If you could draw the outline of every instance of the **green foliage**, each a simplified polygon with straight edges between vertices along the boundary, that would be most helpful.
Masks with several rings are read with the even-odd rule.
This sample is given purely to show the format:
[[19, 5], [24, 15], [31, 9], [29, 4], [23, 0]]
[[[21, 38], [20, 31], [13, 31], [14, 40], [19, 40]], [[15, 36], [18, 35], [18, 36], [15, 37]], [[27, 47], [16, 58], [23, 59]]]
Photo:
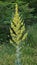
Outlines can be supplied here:
[[0, 44], [5, 43], [9, 43], [9, 25], [3, 24], [1, 24], [0, 27]]
[[0, 65], [15, 65], [15, 48], [13, 46], [6, 44], [2, 44], [4, 45], [0, 45]]
[[[34, 56], [37, 54], [37, 52], [34, 50], [37, 50], [28, 46], [23, 46], [22, 49], [22, 56], [21, 54], [22, 65], [31, 65], [29, 64], [33, 65], [37, 65], [37, 61], [36, 63], [37, 59], [36, 57], [37, 57], [37, 56]], [[35, 57], [36, 59], [34, 62]]]
[[29, 3], [24, 3], [26, 4], [21, 4], [21, 6], [19, 6], [20, 14], [24, 15], [23, 16], [24, 22], [26, 25], [30, 25], [35, 22], [32, 21], [34, 20], [34, 16], [33, 16], [32, 12], [34, 12], [34, 8], [30, 8], [29, 5]]
[[37, 47], [37, 24], [34, 24], [34, 25], [30, 27], [28, 38], [28, 44], [32, 47]]
[[[16, 52], [15, 54], [16, 49], [11, 45], [7, 44], [3, 44], [1, 45], [0, 46], [0, 65], [15, 65], [16, 55], [15, 57]], [[22, 51], [20, 50], [22, 52], [21, 57], [21, 61], [22, 65], [31, 65], [29, 64], [33, 65], [37, 65], [37, 48], [35, 49], [28, 46], [23, 46], [22, 49]]]
[[9, 22], [11, 18], [11, 15], [14, 10], [11, 4], [6, 3], [8, 2], [4, 3], [0, 2], [1, 3], [0, 6], [0, 23], [5, 23], [6, 20], [9, 24], [11, 22]]
[[[15, 1], [13, 4], [13, 2], [9, 2], [5, 1], [5, 2], [0, 1], [0, 22], [2, 23], [3, 22], [4, 23], [6, 21], [9, 23], [11, 19], [11, 13], [13, 16], [14, 10]], [[34, 12], [34, 9], [29, 7], [29, 4], [20, 0], [20, 3], [19, 0], [15, 0], [18, 1], [19, 9], [20, 14], [23, 14], [23, 17], [26, 24], [29, 24], [33, 23], [32, 20], [34, 20], [32, 12]], [[35, 20], [36, 20], [36, 19], [35, 18]], [[29, 23], [27, 23], [27, 22], [28, 22]]]

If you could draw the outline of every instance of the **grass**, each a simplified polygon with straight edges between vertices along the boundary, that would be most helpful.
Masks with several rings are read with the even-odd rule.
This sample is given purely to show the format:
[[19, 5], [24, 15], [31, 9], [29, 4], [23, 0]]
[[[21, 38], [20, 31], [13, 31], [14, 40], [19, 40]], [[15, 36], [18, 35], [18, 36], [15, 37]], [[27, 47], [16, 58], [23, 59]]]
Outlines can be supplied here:
[[[12, 45], [6, 44], [7, 45], [3, 44], [1, 45], [0, 46], [0, 65], [15, 65], [16, 56], [15, 55], [15, 49]], [[28, 46], [24, 46], [24, 48], [23, 46], [21, 50], [20, 50], [22, 53], [20, 57], [21, 57], [21, 61], [22, 65], [37, 65], [37, 48], [35, 49], [36, 48], [32, 48]]]
[[31, 47], [27, 46], [22, 50], [22, 57], [21, 55], [23, 64], [21, 65], [37, 65], [37, 48], [35, 49]]
[[14, 47], [10, 45], [10, 47], [8, 44], [4, 45], [6, 44], [2, 44], [1, 46], [0, 44], [0, 65], [14, 65], [15, 55], [15, 48]]

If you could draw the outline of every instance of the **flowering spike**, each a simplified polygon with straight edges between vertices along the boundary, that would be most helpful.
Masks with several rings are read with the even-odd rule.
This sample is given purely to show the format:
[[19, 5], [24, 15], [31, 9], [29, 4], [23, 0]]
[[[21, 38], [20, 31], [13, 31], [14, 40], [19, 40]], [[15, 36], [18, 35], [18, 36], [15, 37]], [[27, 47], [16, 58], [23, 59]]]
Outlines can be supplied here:
[[[18, 5], [17, 5], [17, 2], [15, 6], [15, 14], [14, 14], [13, 22], [11, 22], [11, 28], [10, 28], [10, 33], [12, 38], [12, 40], [11, 40], [12, 42], [14, 41], [18, 45], [21, 41], [24, 41], [27, 36], [29, 34], [25, 33], [25, 26], [24, 23], [21, 18], [21, 20], [18, 12]], [[14, 40], [12, 41], [12, 40]]]

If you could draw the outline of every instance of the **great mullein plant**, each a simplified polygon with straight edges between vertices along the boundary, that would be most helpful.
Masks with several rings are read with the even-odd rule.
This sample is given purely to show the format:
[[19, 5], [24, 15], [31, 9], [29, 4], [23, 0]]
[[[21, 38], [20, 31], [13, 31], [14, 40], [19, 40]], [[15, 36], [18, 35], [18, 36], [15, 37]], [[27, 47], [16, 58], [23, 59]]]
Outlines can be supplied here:
[[10, 42], [11, 43], [15, 46], [15, 45], [19, 45], [21, 42], [25, 40], [28, 34], [25, 30], [25, 25], [23, 20], [22, 22], [22, 19], [18, 12], [18, 4], [16, 2], [15, 8], [15, 12], [13, 20], [11, 23], [10, 33], [11, 37]]

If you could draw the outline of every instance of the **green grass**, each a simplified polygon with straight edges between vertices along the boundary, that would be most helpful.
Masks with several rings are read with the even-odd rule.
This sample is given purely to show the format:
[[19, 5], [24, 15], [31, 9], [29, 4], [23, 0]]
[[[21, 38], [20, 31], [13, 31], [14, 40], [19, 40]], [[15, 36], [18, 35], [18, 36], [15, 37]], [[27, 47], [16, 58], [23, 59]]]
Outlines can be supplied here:
[[27, 46], [24, 48], [23, 48], [22, 52], [22, 56], [21, 56], [23, 64], [24, 65], [37, 65], [37, 48], [35, 49], [31, 47]]
[[[7, 45], [3, 44], [1, 45], [0, 46], [0, 65], [15, 65], [16, 56], [15, 55], [15, 49], [12, 45], [6, 44]], [[36, 48], [32, 48], [28, 46], [24, 46], [24, 48], [23, 46], [21, 50], [20, 50], [22, 53], [20, 57], [21, 57], [21, 61], [22, 65], [37, 65], [37, 48], [35, 49]]]
[[14, 65], [15, 55], [15, 48], [11, 45], [5, 44], [7, 45], [3, 44], [1, 45], [0, 46], [0, 65]]

